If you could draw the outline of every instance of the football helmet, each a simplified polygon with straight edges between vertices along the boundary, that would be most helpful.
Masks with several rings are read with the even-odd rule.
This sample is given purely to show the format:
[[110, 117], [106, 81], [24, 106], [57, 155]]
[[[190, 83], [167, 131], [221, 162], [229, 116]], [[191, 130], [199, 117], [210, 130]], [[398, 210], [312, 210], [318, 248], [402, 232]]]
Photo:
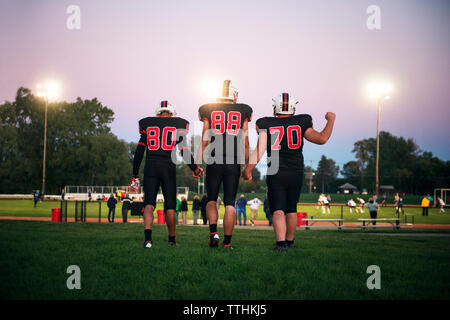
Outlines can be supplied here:
[[219, 100], [230, 100], [234, 103], [236, 103], [238, 96], [238, 92], [237, 88], [232, 85], [231, 80], [225, 80], [222, 87], [222, 91], [221, 96], [216, 99]]
[[282, 94], [278, 95], [272, 99], [273, 101], [273, 105], [272, 103], [274, 116], [279, 115], [291, 115], [295, 114], [295, 107], [298, 102], [293, 96], [288, 93], [280, 93]]
[[167, 100], [162, 100], [164, 101], [161, 101], [157, 109], [156, 110], [156, 116], [158, 116], [163, 112], [169, 112], [172, 116], [176, 116], [176, 113], [173, 105], [168, 102]]

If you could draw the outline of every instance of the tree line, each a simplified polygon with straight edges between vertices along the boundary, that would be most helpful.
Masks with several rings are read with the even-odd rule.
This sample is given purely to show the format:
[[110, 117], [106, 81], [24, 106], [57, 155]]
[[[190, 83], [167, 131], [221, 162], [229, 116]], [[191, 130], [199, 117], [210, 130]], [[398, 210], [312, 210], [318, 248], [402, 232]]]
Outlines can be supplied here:
[[[46, 181], [46, 194], [59, 194], [64, 185], [128, 185], [131, 174], [136, 142], [127, 142], [112, 134], [110, 126], [114, 119], [114, 112], [96, 99], [84, 100], [77, 98], [75, 102], [51, 102], [48, 106]], [[20, 87], [13, 102], [5, 101], [0, 107], [0, 193], [29, 193], [41, 187], [42, 179], [42, 169], [45, 102], [26, 88]], [[450, 161], [443, 161], [433, 156], [431, 152], [421, 151], [413, 139], [394, 136], [383, 130], [380, 134], [380, 185], [392, 185], [398, 190], [409, 193], [418, 194], [431, 193], [434, 188], [450, 186]], [[309, 192], [309, 174], [314, 173], [312, 181], [314, 186], [313, 192], [335, 193], [341, 184], [348, 182], [356, 186], [360, 190], [365, 189], [372, 193], [375, 186], [376, 137], [355, 141], [353, 151], [356, 160], [346, 162], [341, 169], [333, 159], [322, 156], [316, 169], [306, 166], [302, 192]], [[253, 180], [246, 183], [240, 180], [239, 191], [244, 192], [265, 192], [265, 179], [256, 168], [253, 173]], [[197, 191], [197, 183], [188, 167], [183, 165], [177, 165], [177, 185], [186, 186], [193, 191]], [[143, 175], [143, 165], [141, 165], [141, 178]]]

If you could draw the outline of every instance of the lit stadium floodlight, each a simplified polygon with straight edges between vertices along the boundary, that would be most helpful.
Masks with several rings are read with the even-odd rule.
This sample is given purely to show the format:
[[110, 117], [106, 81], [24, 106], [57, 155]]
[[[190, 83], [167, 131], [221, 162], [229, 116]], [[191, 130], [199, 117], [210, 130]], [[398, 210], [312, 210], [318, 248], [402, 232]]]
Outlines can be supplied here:
[[384, 82], [373, 82], [368, 86], [369, 96], [370, 98], [375, 99], [389, 99], [390, 97], [389, 95], [392, 91], [392, 86], [390, 83]]
[[215, 79], [209, 79], [204, 81], [203, 80], [202, 86], [203, 92], [205, 96], [206, 96], [208, 100], [212, 100], [215, 102], [218, 97], [220, 97], [221, 93], [222, 85], [222, 81]]
[[387, 82], [373, 82], [368, 86], [369, 96], [371, 99], [375, 99], [377, 102], [378, 111], [377, 124], [377, 142], [376, 165], [376, 194], [378, 197], [379, 191], [379, 138], [380, 124], [381, 102], [383, 100], [388, 100], [392, 97], [390, 95], [392, 91], [392, 85]]
[[52, 83], [46, 83], [45, 85], [39, 84], [38, 83], [36, 87], [37, 89], [37, 96], [39, 97], [43, 97], [47, 99], [55, 99], [58, 95], [58, 91], [59, 87], [56, 83], [50, 82]]
[[59, 88], [57, 84], [52, 82], [50, 82], [43, 85], [38, 83], [36, 87], [37, 89], [37, 97], [43, 97], [45, 102], [44, 133], [44, 139], [43, 162], [43, 172], [42, 189], [42, 194], [45, 194], [45, 188], [46, 166], [46, 151], [47, 129], [47, 113], [48, 103], [49, 99], [55, 99], [58, 95], [57, 93]]

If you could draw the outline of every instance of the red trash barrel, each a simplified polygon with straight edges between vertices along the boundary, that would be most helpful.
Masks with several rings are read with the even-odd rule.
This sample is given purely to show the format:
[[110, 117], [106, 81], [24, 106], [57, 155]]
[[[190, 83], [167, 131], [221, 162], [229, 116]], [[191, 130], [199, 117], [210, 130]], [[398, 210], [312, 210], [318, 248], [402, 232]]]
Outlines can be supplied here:
[[297, 216], [298, 220], [297, 223], [297, 227], [301, 227], [299, 226], [304, 225], [306, 224], [306, 222], [302, 220], [306, 218], [307, 218], [307, 213], [305, 212], [297, 212]]
[[302, 219], [302, 225], [306, 225], [306, 221], [303, 220], [307, 218], [307, 213], [306, 212], [302, 212], [302, 216], [303, 214]]
[[158, 224], [166, 224], [164, 211], [162, 210], [157, 210], [158, 220]]
[[52, 221], [55, 222], [61, 222], [61, 209], [59, 208], [52, 208]]

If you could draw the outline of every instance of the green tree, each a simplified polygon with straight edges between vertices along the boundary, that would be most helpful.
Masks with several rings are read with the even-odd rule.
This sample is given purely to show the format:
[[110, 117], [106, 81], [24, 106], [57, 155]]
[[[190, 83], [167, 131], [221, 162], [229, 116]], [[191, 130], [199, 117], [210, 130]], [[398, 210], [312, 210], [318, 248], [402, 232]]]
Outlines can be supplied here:
[[322, 193], [326, 192], [330, 192], [330, 186], [336, 179], [339, 172], [339, 166], [336, 165], [335, 161], [330, 158], [325, 157], [323, 154], [318, 164], [317, 172], [315, 176], [315, 180]]

